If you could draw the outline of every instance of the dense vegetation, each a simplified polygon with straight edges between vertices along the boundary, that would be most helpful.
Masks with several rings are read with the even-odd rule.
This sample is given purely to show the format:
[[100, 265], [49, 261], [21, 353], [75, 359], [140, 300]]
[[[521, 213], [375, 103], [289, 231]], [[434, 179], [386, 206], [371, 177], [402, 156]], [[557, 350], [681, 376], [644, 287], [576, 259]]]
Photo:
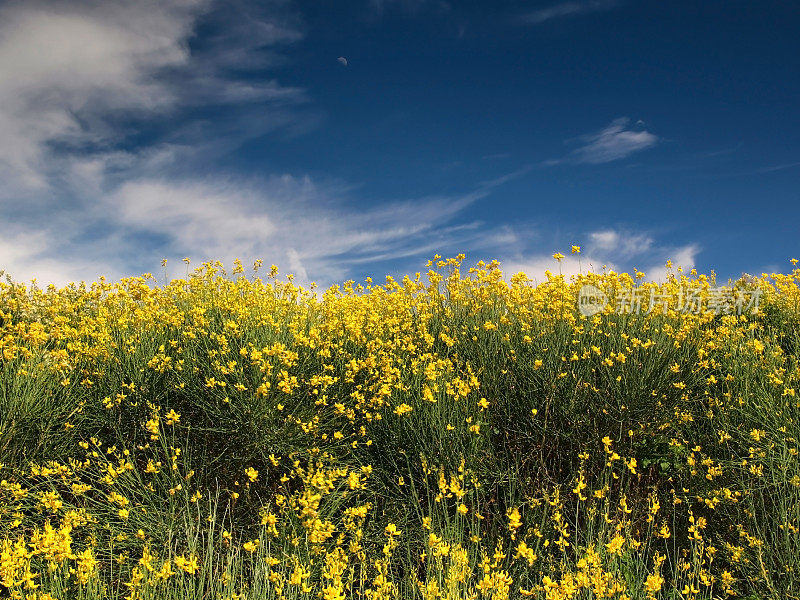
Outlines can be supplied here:
[[[380, 285], [347, 283], [318, 294], [271, 273], [263, 279], [208, 263], [182, 279], [159, 285], [151, 276], [45, 290], [8, 281], [0, 284], [0, 597], [32, 599], [160, 598], [491, 599], [799, 597], [800, 593], [800, 413], [798, 348], [800, 344], [800, 272], [741, 279], [732, 285], [740, 294], [761, 293], [758, 313], [727, 304], [716, 310], [683, 310], [678, 300], [689, 291], [710, 306], [716, 284], [704, 275], [676, 273], [664, 284], [645, 283], [642, 274], [587, 274], [570, 281], [556, 275], [535, 286], [520, 274], [507, 283], [495, 262], [462, 269], [462, 259], [436, 259], [429, 273]], [[577, 292], [587, 283], [605, 291], [611, 301], [604, 311], [586, 318], [577, 309]], [[631, 289], [666, 300], [651, 310], [617, 312], [618, 301]]]

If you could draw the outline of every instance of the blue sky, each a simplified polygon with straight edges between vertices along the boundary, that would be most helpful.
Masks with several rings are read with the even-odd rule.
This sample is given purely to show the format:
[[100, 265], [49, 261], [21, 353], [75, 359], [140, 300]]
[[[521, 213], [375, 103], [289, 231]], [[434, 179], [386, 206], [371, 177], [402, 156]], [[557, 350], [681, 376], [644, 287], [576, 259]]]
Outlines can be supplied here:
[[0, 0], [0, 267], [20, 281], [35, 277], [42, 283], [153, 273], [183, 276], [182, 258], [273, 262], [305, 282], [329, 283], [419, 271], [433, 254], [467, 254], [467, 263], [497, 257], [508, 272], [525, 271], [540, 280], [545, 269], [558, 270], [551, 254], [581, 244], [581, 263], [569, 255], [561, 267], [567, 273], [604, 266], [662, 277], [666, 259], [726, 278], [742, 274], [790, 270], [800, 237], [800, 8], [793, 2], [752, 1], [498, 0], [322, 0], [214, 1]]

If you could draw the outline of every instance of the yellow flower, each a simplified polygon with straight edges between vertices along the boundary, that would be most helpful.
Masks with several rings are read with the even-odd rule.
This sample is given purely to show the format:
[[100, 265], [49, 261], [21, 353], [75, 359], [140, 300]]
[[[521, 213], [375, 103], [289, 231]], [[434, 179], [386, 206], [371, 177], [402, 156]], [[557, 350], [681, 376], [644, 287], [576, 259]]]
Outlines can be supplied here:
[[571, 248], [571, 252], [572, 254], [576, 254], [580, 253], [581, 249], [580, 246], [574, 245], [572, 245]]
[[625, 538], [621, 535], [617, 534], [611, 541], [605, 545], [608, 552], [613, 555], [620, 553], [623, 546], [625, 542]]
[[520, 512], [515, 506], [514, 508], [509, 510], [507, 514], [509, 521], [509, 528], [511, 531], [515, 531], [520, 528], [522, 524]]
[[86, 584], [96, 573], [97, 562], [91, 548], [88, 548], [82, 552], [77, 554], [76, 558], [78, 562], [76, 576], [80, 584]]
[[189, 574], [195, 574], [199, 570], [199, 566], [197, 560], [197, 556], [192, 554], [187, 558], [182, 555], [178, 556], [174, 558], [175, 565], [180, 569]]
[[180, 419], [180, 414], [176, 413], [173, 409], [171, 409], [165, 416], [166, 421], [167, 425], [173, 425], [178, 423]]
[[393, 412], [399, 416], [402, 416], [411, 412], [412, 412], [413, 408], [405, 403], [398, 405]]
[[529, 566], [533, 566], [533, 565], [537, 559], [537, 556], [533, 550], [523, 541], [519, 542], [515, 556], [515, 558], [525, 558], [527, 561]]
[[246, 468], [245, 473], [251, 482], [255, 482], [257, 480], [259, 472], [251, 466], [251, 467]]
[[647, 593], [652, 595], [660, 591], [664, 582], [663, 578], [659, 573], [655, 573], [648, 576], [646, 580], [644, 588]]
[[557, 260], [557, 261], [561, 261], [564, 257], [564, 255], [560, 253], [557, 252], [553, 254], [553, 258]]

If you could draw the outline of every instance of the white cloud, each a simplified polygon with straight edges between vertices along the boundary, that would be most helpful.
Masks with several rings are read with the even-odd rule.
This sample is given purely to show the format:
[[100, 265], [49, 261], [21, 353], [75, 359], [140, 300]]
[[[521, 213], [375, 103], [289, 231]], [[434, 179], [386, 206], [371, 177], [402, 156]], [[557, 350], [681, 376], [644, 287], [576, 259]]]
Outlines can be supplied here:
[[619, 241], [619, 234], [613, 230], [605, 230], [590, 233], [589, 237], [595, 247], [602, 250], [607, 250], [615, 248]]
[[[17, 0], [0, 4], [0, 220], [3, 224], [0, 246], [0, 266], [18, 279], [38, 278], [60, 284], [104, 274], [117, 277], [152, 269], [156, 265], [140, 258], [168, 249], [186, 248], [209, 255], [246, 253], [263, 234], [270, 233], [272, 215], [260, 214], [253, 218], [253, 204], [261, 200], [256, 193], [234, 192], [236, 185], [189, 184], [171, 179], [179, 171], [185, 175], [250, 138], [279, 127], [304, 126], [291, 111], [306, 98], [302, 89], [284, 86], [269, 77], [245, 81], [238, 77], [249, 69], [264, 69], [283, 60], [270, 48], [302, 37], [279, 0], [257, 4], [203, 0]], [[210, 106], [225, 110], [225, 120], [179, 119], [193, 109]], [[213, 20], [214, 32], [190, 48], [189, 43], [201, 19]], [[137, 147], [128, 142], [128, 136], [152, 128], [155, 141]], [[227, 205], [232, 194], [236, 199], [233, 207]]]
[[666, 278], [667, 272], [665, 266], [667, 260], [672, 260], [675, 267], [682, 266], [688, 270], [695, 266], [696, 257], [700, 250], [700, 246], [695, 243], [679, 246], [657, 244], [650, 234], [634, 232], [620, 228], [594, 231], [588, 234], [589, 241], [586, 248], [589, 252], [606, 257], [618, 264], [623, 265], [627, 268], [637, 267], [652, 280], [662, 280]]
[[440, 12], [449, 12], [452, 8], [451, 3], [446, 0], [369, 0], [374, 11], [379, 15], [383, 15], [385, 11], [391, 7], [396, 7], [407, 12], [416, 13], [424, 8]]
[[113, 111], [151, 111], [169, 106], [176, 99], [173, 91], [154, 76], [159, 70], [185, 64], [189, 57], [186, 41], [196, 12], [203, 6], [202, 2], [157, 3], [146, 0], [134, 3], [115, 2], [95, 3], [48, 3], [28, 2], [6, 4], [0, 11], [0, 172], [7, 184], [19, 189], [47, 187], [49, 144], [57, 143], [75, 146], [113, 141], [114, 132], [100, 116]]
[[[701, 249], [698, 244], [690, 244], [685, 246], [668, 248], [659, 252], [661, 258], [660, 262], [651, 263], [649, 267], [645, 267], [643, 270], [649, 280], [660, 281], [665, 281], [670, 273], [677, 274], [677, 267], [683, 267], [684, 271], [688, 271], [696, 266], [696, 258]], [[672, 261], [672, 269], [666, 269], [666, 263], [668, 259]]]
[[542, 162], [544, 166], [573, 163], [592, 164], [608, 163], [625, 158], [635, 153], [651, 148], [659, 142], [659, 137], [643, 129], [635, 130], [629, 126], [630, 121], [626, 116], [614, 120], [606, 127], [597, 133], [584, 136], [580, 139], [584, 144], [572, 152], [569, 156], [559, 159], [553, 159]]
[[629, 128], [629, 118], [618, 118], [598, 133], [584, 137], [586, 144], [573, 153], [575, 160], [582, 163], [597, 164], [610, 162], [624, 158], [632, 154], [654, 146], [659, 141], [656, 136], [644, 130], [636, 131]]
[[[229, 71], [264, 65], [271, 58], [264, 48], [301, 37], [295, 28], [260, 15], [252, 15], [209, 0], [136, 0], [86, 0], [54, 1], [28, 0], [7, 3], [0, 8], [0, 176], [4, 183], [0, 201], [59, 187], [64, 176], [81, 161], [86, 168], [94, 160], [95, 177], [116, 165], [120, 146], [131, 131], [120, 122], [137, 118], [139, 123], [174, 116], [182, 109], [200, 105], [251, 106], [259, 103], [257, 115], [251, 114], [198, 128], [185, 125], [177, 126], [171, 137], [187, 146], [213, 133], [219, 146], [229, 148], [244, 139], [290, 122], [285, 107], [304, 100], [303, 91], [268, 79], [248, 83], [228, 75]], [[230, 29], [208, 42], [206, 48], [190, 53], [189, 42], [199, 19], [213, 8], [218, 21]], [[190, 154], [200, 152], [201, 148], [193, 148]]]
[[586, 0], [582, 1], [572, 1], [564, 2], [530, 12], [523, 15], [520, 19], [523, 24], [535, 25], [555, 19], [576, 16], [609, 10], [617, 6], [618, 2], [615, 0]]
[[[349, 189], [337, 184], [318, 185], [309, 178], [285, 175], [254, 181], [208, 178], [202, 181], [158, 178], [144, 178], [127, 181], [114, 191], [87, 200], [76, 219], [71, 209], [54, 210], [44, 226], [21, 228], [8, 246], [0, 246], [0, 262], [16, 279], [24, 280], [36, 276], [42, 281], [63, 284], [76, 278], [96, 278], [99, 265], [110, 278], [156, 270], [161, 257], [175, 262], [188, 255], [194, 264], [208, 260], [220, 260], [229, 266], [236, 257], [248, 262], [260, 258], [295, 274], [299, 281], [316, 281], [324, 286], [346, 278], [354, 266], [413, 257], [417, 259], [450, 248], [477, 247], [483, 232], [476, 222], [456, 222], [465, 208], [489, 193], [488, 188], [454, 197], [439, 196], [399, 202], [377, 203], [370, 207], [356, 206], [347, 201]], [[99, 236], [95, 243], [85, 242], [87, 231]]]
[[800, 167], [800, 162], [793, 162], [791, 163], [787, 163], [766, 167], [761, 168], [750, 171], [748, 174], [759, 174], [770, 173], [778, 171]]
[[[223, 153], [250, 137], [293, 122], [292, 107], [305, 99], [302, 91], [263, 77], [254, 83], [237, 80], [229, 69], [263, 68], [280, 60], [268, 50], [271, 45], [298, 39], [297, 29], [265, 13], [239, 12], [240, 5], [198, 0], [118, 2], [94, 0], [42, 2], [34, 1], [6, 3], [0, 10], [0, 181], [0, 219], [5, 223], [0, 248], [0, 266], [18, 280], [37, 279], [58, 284], [105, 275], [114, 278], [156, 270], [161, 258], [203, 260], [263, 259], [294, 271], [300, 280], [313, 278], [324, 284], [340, 280], [356, 265], [419, 255], [474, 241], [480, 232], [476, 222], [456, 222], [465, 208], [507, 179], [487, 182], [464, 194], [356, 206], [346, 186], [287, 175], [245, 181], [207, 171], [195, 178], [197, 156], [207, 161], [212, 152]], [[129, 130], [119, 124], [132, 118], [137, 127], [164, 123], [185, 108], [223, 104], [228, 119], [185, 121], [152, 143], [132, 148], [124, 143]], [[189, 41], [201, 18], [211, 18], [223, 31], [190, 51]]]
[[599, 251], [612, 252], [621, 258], [628, 258], [642, 255], [651, 249], [653, 245], [653, 239], [646, 234], [625, 232], [609, 229], [589, 233], [589, 244], [592, 249]]
[[16, 281], [25, 282], [35, 278], [40, 286], [45, 286], [51, 283], [62, 286], [70, 282], [83, 280], [94, 281], [101, 275], [111, 273], [112, 265], [102, 258], [102, 254], [93, 254], [87, 252], [87, 256], [66, 258], [58, 253], [57, 230], [34, 229], [23, 227], [6, 227], [0, 240], [0, 269], [11, 276]]
[[546, 281], [546, 272], [549, 271], [553, 275], [563, 274], [567, 279], [573, 276], [590, 272], [601, 272], [604, 266], [609, 270], [616, 270], [615, 263], [590, 255], [567, 255], [560, 262], [554, 259], [552, 254], [533, 254], [535, 255], [507, 259], [501, 262], [501, 267], [507, 279], [519, 272], [523, 272], [536, 284]]
[[661, 281], [666, 279], [668, 272], [665, 266], [667, 260], [673, 260], [673, 272], [679, 265], [688, 271], [696, 265], [696, 258], [700, 251], [699, 245], [694, 243], [678, 246], [657, 244], [651, 235], [640, 233], [633, 233], [620, 228], [594, 231], [586, 234], [587, 241], [580, 254], [568, 254], [559, 262], [552, 257], [553, 252], [519, 253], [507, 255], [501, 265], [507, 278], [520, 271], [525, 273], [537, 282], [545, 281], [547, 270], [556, 275], [560, 272], [568, 278], [581, 273], [598, 272], [612, 270], [618, 272], [625, 270], [632, 273], [634, 268], [644, 272], [648, 280]]

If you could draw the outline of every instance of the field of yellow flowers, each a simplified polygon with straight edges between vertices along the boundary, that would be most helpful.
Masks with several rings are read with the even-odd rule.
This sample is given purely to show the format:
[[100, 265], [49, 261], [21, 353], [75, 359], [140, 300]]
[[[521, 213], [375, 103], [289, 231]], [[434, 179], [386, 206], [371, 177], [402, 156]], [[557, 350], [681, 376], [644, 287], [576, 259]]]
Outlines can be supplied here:
[[[429, 273], [384, 282], [346, 283], [323, 292], [300, 287], [273, 268], [267, 275], [210, 263], [160, 286], [153, 276], [46, 289], [0, 281], [0, 598], [35, 600], [164, 599], [474, 600], [605, 598], [623, 599], [800, 598], [800, 362], [800, 270], [733, 281], [732, 290], [760, 294], [759, 311], [685, 310], [667, 300], [651, 311], [617, 311], [615, 300], [632, 290], [661, 299], [686, 295], [711, 301], [714, 278], [676, 270], [666, 283], [647, 283], [643, 274], [590, 273], [570, 279], [552, 275], [536, 286], [521, 274], [506, 280], [495, 262], [466, 267], [462, 257], [432, 260]], [[612, 299], [604, 310], [586, 317], [578, 309], [578, 292], [589, 284]]]

